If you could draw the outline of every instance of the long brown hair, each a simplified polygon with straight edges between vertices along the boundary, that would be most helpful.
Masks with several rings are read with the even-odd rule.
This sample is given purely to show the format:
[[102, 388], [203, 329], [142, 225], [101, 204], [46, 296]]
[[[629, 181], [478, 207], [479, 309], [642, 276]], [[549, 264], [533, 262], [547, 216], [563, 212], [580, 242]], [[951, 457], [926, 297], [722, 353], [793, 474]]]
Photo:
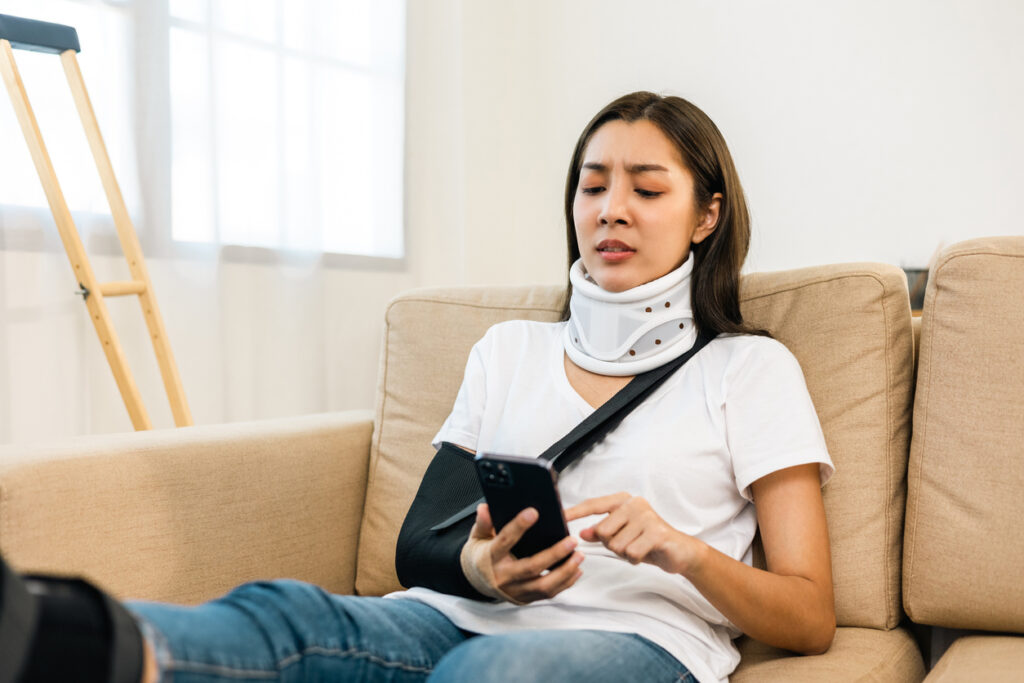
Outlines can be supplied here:
[[[739, 305], [739, 275], [749, 247], [750, 235], [750, 218], [740, 181], [724, 138], [712, 120], [700, 109], [685, 99], [648, 92], [636, 92], [621, 97], [604, 107], [586, 126], [578, 139], [568, 171], [565, 195], [565, 211], [569, 267], [581, 256], [576, 238], [573, 207], [585, 151], [592, 136], [599, 128], [610, 121], [621, 120], [628, 123], [644, 120], [654, 123], [679, 151], [684, 165], [693, 175], [696, 207], [703, 209], [708, 208], [715, 192], [723, 195], [716, 229], [703, 241], [690, 245], [694, 256], [691, 293], [695, 322], [699, 329], [713, 332], [769, 335], [764, 331], [744, 325]], [[568, 320], [572, 287], [569, 282], [561, 320]]]

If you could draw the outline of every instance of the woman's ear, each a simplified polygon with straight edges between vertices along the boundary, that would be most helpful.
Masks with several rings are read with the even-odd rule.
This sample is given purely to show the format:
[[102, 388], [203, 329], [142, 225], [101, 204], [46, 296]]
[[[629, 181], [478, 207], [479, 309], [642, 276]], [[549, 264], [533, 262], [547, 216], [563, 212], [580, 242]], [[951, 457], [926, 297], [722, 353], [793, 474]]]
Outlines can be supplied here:
[[714, 232], [717, 227], [720, 214], [721, 204], [723, 197], [722, 193], [715, 193], [712, 197], [702, 216], [701, 220], [693, 234], [690, 242], [697, 243], [701, 242]]

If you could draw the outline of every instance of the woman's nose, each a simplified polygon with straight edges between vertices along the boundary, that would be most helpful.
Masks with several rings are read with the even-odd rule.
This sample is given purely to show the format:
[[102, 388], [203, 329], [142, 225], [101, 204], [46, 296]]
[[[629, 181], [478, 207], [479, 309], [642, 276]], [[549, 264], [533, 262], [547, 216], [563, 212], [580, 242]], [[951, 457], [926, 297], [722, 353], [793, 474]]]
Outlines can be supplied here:
[[605, 200], [599, 215], [599, 220], [602, 225], [615, 223], [625, 225], [629, 223], [628, 191], [621, 187], [612, 186], [605, 194]]

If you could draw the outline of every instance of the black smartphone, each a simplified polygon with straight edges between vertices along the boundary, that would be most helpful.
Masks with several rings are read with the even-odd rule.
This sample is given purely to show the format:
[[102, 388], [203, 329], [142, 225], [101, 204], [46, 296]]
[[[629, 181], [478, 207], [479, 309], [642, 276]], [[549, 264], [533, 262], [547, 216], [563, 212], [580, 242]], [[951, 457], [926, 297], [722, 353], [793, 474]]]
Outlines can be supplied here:
[[[497, 532], [527, 506], [535, 508], [539, 514], [538, 520], [525, 533], [511, 550], [512, 554], [519, 558], [528, 557], [552, 546], [569, 535], [557, 487], [557, 474], [547, 460], [485, 454], [478, 454], [475, 459], [477, 472], [495, 529]], [[549, 568], [555, 568], [568, 558], [563, 558]]]

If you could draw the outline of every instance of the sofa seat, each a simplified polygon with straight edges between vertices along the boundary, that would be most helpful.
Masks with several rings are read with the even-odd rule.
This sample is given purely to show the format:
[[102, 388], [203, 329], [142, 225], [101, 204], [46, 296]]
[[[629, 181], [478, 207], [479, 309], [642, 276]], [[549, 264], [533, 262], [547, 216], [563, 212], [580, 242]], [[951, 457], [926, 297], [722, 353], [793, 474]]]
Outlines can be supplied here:
[[831, 647], [825, 655], [794, 657], [790, 652], [769, 646], [744, 636], [737, 642], [742, 658], [739, 666], [730, 678], [731, 683], [769, 683], [775, 681], [784, 682], [856, 681], [860, 682], [921, 681], [925, 674], [924, 664], [917, 646], [909, 632], [901, 628], [885, 631], [871, 628], [839, 627]]
[[1015, 683], [1024, 679], [1024, 636], [998, 636], [980, 635], [960, 638], [947, 651], [925, 680], [928, 683], [949, 683], [971, 681], [983, 681], [987, 683]]

